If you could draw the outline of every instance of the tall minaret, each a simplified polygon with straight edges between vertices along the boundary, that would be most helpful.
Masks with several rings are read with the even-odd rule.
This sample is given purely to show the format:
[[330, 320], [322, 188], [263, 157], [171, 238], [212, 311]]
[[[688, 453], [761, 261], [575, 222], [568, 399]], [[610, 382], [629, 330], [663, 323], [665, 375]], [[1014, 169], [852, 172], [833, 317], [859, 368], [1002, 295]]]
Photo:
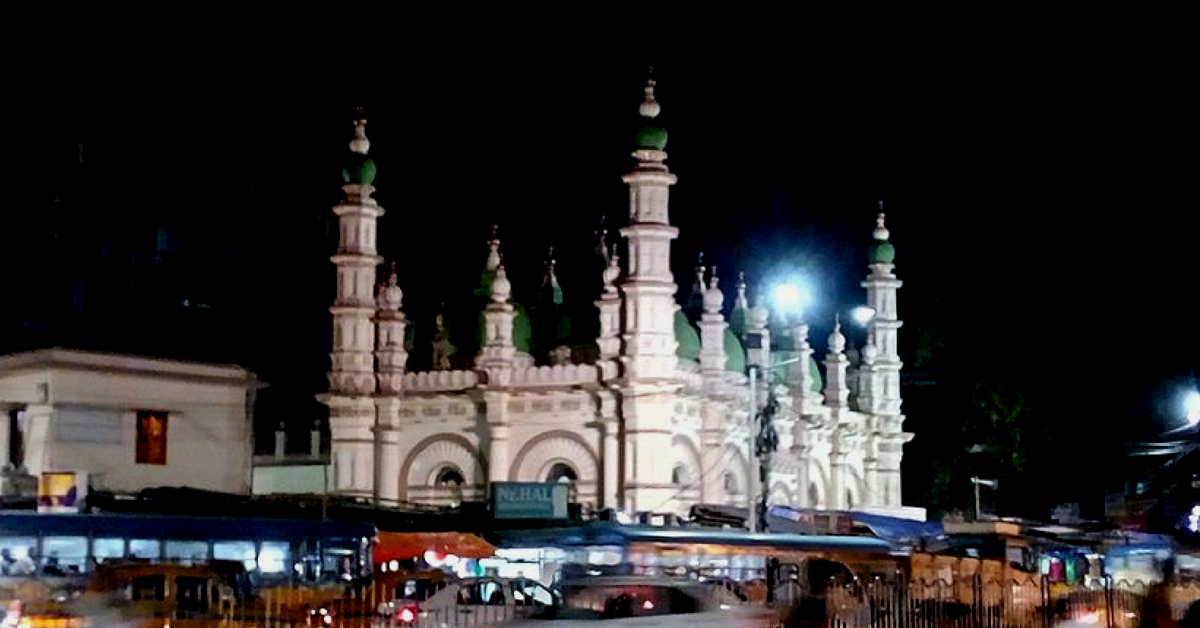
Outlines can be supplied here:
[[620, 230], [628, 245], [627, 277], [622, 286], [625, 308], [626, 375], [630, 381], [668, 378], [674, 375], [676, 364], [676, 341], [674, 336], [675, 286], [670, 268], [670, 243], [678, 234], [678, 229], [669, 225], [668, 207], [669, 187], [677, 181], [665, 165], [667, 132], [654, 122], [661, 109], [654, 96], [655, 81], [649, 80], [645, 89], [645, 99], [640, 108], [643, 126], [637, 134], [636, 167], [622, 179], [630, 188], [630, 225]]
[[900, 469], [903, 445], [914, 436], [902, 431], [903, 417], [900, 412], [900, 370], [902, 365], [897, 352], [897, 336], [901, 323], [897, 316], [896, 293], [902, 284], [893, 273], [895, 250], [890, 242], [881, 203], [872, 245], [869, 250], [869, 274], [862, 284], [867, 291], [867, 304], [877, 312], [869, 326], [868, 346], [864, 347], [865, 381], [860, 382], [860, 389], [864, 394], [868, 413], [873, 411], [866, 455], [869, 498], [876, 503], [885, 506], [899, 506], [901, 502], [901, 482]]
[[376, 268], [382, 260], [376, 253], [376, 221], [385, 212], [371, 197], [376, 170], [374, 162], [366, 155], [370, 145], [365, 133], [366, 119], [355, 120], [355, 137], [350, 143], [351, 152], [343, 169], [344, 199], [332, 209], [339, 218], [339, 244], [337, 252], [331, 259], [336, 266], [336, 296], [331, 311], [333, 318], [332, 368], [329, 373], [330, 391], [320, 399], [329, 407], [334, 472], [333, 489], [339, 492], [371, 496], [375, 490], [375, 404], [372, 396], [376, 390], [373, 348], [376, 333], [373, 318], [376, 312], [375, 288]]
[[896, 293], [902, 284], [893, 273], [895, 253], [894, 247], [889, 241], [889, 233], [885, 225], [885, 217], [881, 210], [877, 218], [877, 225], [873, 234], [874, 240], [869, 250], [869, 265], [870, 273], [861, 285], [867, 290], [867, 304], [875, 310], [875, 315], [870, 323], [869, 330], [877, 350], [875, 368], [880, 377], [881, 388], [873, 392], [881, 413], [896, 417], [900, 415], [900, 370], [902, 365], [897, 352], [897, 335], [902, 323], [897, 316]]
[[674, 323], [676, 286], [670, 269], [670, 244], [679, 231], [669, 224], [668, 208], [669, 186], [677, 181], [664, 164], [667, 132], [654, 121], [661, 109], [654, 96], [655, 81], [649, 80], [645, 89], [645, 99], [640, 108], [642, 126], [636, 137], [635, 168], [622, 178], [630, 186], [630, 224], [619, 231], [627, 240], [629, 271], [621, 286], [624, 297], [622, 416], [625, 430], [622, 507], [632, 510], [674, 509], [677, 492], [671, 484], [672, 463], [664, 452], [670, 452], [677, 361]]

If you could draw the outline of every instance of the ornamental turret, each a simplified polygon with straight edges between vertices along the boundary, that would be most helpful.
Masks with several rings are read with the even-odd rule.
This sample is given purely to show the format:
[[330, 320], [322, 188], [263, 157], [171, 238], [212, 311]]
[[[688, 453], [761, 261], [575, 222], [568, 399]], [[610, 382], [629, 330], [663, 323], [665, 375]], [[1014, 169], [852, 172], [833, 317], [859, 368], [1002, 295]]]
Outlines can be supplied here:
[[847, 371], [849, 364], [849, 360], [845, 353], [846, 339], [841, 330], [840, 321], [840, 315], [835, 320], [835, 326], [827, 340], [827, 352], [825, 360], [826, 372], [826, 379], [824, 392], [827, 406], [839, 409], [848, 409], [848, 401], [850, 390], [847, 379]]
[[611, 360], [616, 358], [620, 355], [621, 345], [620, 311], [621, 305], [621, 299], [617, 284], [621, 273], [615, 244], [608, 256], [608, 264], [602, 273], [603, 291], [600, 297], [595, 303], [599, 311], [600, 323], [597, 343], [600, 360]]
[[403, 294], [398, 284], [398, 275], [393, 261], [386, 285], [381, 286], [377, 295], [376, 332], [376, 376], [379, 394], [388, 395], [399, 394], [408, 357], [405, 347], [406, 317], [401, 310]]
[[719, 376], [725, 371], [726, 359], [724, 341], [727, 324], [721, 312], [724, 296], [718, 286], [717, 268], [713, 266], [711, 270], [711, 279], [702, 296], [702, 311], [699, 323], [701, 334], [701, 346], [700, 361], [701, 373], [709, 378]]
[[490, 386], [507, 385], [511, 376], [516, 350], [513, 337], [514, 306], [510, 303], [511, 285], [503, 265], [498, 265], [492, 280], [490, 302], [484, 311], [485, 325], [483, 346], [478, 361], [478, 367], [488, 373], [488, 382]]

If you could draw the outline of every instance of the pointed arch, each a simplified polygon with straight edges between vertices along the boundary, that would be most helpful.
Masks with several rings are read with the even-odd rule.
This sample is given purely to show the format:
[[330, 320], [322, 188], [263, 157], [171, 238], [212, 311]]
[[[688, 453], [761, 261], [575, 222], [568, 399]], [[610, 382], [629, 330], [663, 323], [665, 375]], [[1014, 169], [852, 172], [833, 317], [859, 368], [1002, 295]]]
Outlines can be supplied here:
[[853, 509], [864, 505], [864, 500], [866, 496], [863, 480], [857, 469], [850, 465], [845, 465], [845, 474], [844, 489], [846, 493], [846, 501], [844, 505], [848, 509]]
[[[732, 504], [736, 501], [738, 505], [745, 505], [741, 503], [745, 498], [747, 491], [747, 470], [748, 462], [743, 452], [732, 443], [726, 443], [722, 455], [720, 468], [722, 472], [722, 486], [726, 503]], [[734, 488], [733, 493], [728, 489]]]
[[412, 448], [400, 469], [400, 500], [406, 500], [414, 490], [424, 499], [432, 495], [428, 489], [440, 490], [437, 483], [439, 473], [448, 468], [454, 468], [464, 480], [463, 491], [464, 495], [480, 493], [486, 485], [486, 460], [474, 445], [466, 438], [457, 434], [438, 434], [425, 439]]
[[699, 491], [702, 483], [704, 472], [700, 450], [692, 439], [682, 434], [676, 434], [672, 440], [671, 451], [673, 477], [676, 470], [682, 471], [680, 479], [683, 486], [689, 489]]
[[812, 508], [823, 508], [827, 506], [828, 502], [826, 493], [829, 479], [824, 467], [818, 459], [814, 458], [809, 458], [808, 463], [808, 478], [809, 486], [805, 489], [806, 506]]

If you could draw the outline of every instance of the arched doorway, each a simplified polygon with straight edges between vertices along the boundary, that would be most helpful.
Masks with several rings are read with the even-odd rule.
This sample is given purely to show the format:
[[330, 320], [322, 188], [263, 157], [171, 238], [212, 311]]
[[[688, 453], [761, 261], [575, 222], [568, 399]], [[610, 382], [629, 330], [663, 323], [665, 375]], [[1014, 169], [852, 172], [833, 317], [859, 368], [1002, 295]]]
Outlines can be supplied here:
[[574, 468], [563, 462], [556, 462], [551, 467], [547, 475], [546, 481], [552, 483], [560, 483], [568, 485], [568, 501], [573, 502], [577, 501], [577, 495], [576, 486], [579, 478], [577, 473]]

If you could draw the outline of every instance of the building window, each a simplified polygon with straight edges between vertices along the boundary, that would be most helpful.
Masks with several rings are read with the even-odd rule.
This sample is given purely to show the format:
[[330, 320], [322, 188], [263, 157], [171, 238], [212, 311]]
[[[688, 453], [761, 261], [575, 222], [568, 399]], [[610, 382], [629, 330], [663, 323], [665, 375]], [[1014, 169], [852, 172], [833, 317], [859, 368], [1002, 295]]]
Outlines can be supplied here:
[[724, 490], [729, 495], [739, 494], [740, 492], [737, 479], [732, 472], [726, 472], [723, 478]]
[[676, 465], [672, 471], [671, 483], [675, 485], [680, 486], [687, 484], [687, 473], [686, 468], [682, 465]]
[[447, 466], [438, 472], [435, 479], [435, 485], [439, 488], [448, 489], [451, 501], [451, 506], [458, 506], [463, 500], [463, 486], [465, 483], [465, 479], [460, 471], [453, 467]]
[[148, 411], [137, 411], [136, 463], [143, 464], [166, 465], [168, 416], [166, 412]]

